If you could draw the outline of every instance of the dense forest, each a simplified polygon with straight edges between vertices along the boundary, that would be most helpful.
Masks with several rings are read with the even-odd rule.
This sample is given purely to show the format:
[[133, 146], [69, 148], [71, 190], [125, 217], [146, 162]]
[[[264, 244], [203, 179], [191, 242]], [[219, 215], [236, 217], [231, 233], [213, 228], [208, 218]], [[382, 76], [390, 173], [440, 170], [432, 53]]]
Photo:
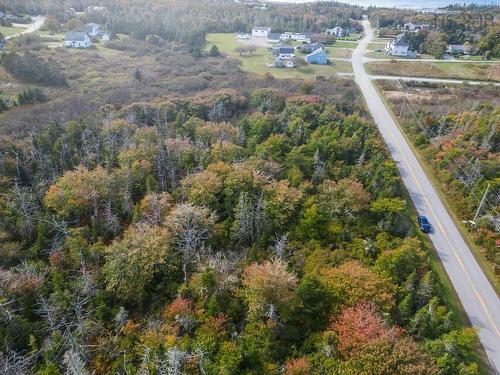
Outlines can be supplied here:
[[[350, 24], [360, 17], [360, 8], [339, 4], [269, 5], [265, 11], [247, 2], [215, 0], [203, 8], [197, 0], [140, 1], [136, 0], [103, 0], [103, 8], [82, 14], [83, 22], [97, 21], [115, 34], [128, 33], [94, 49], [75, 51], [59, 47], [48, 48], [42, 36], [29, 35], [13, 39], [0, 61], [0, 165], [0, 374], [240, 375], [324, 375], [482, 375], [476, 332], [466, 326], [428, 241], [420, 233], [397, 168], [368, 115], [353, 78], [318, 76], [310, 81], [274, 78], [271, 74], [255, 75], [243, 73], [237, 61], [204, 50], [205, 32], [249, 30], [254, 24], [267, 25], [277, 30], [318, 31], [330, 26]], [[0, 0], [0, 10], [49, 15], [51, 21], [73, 24], [75, 13], [97, 4], [89, 0]], [[499, 113], [487, 107], [468, 115], [483, 138], [492, 132], [485, 119]], [[431, 156], [434, 140], [418, 134]], [[468, 145], [474, 136], [470, 132], [457, 144]], [[426, 112], [430, 127], [438, 119]], [[473, 207], [463, 198], [463, 210]], [[462, 122], [458, 115], [449, 121]]]
[[8, 373], [71, 374], [97, 373], [144, 374], [450, 374], [478, 374], [474, 360], [475, 332], [458, 326], [456, 316], [447, 308], [436, 276], [429, 265], [429, 255], [418, 238], [398, 172], [373, 125], [338, 101], [325, 101], [316, 96], [293, 95], [274, 89], [257, 89], [250, 91], [224, 90], [188, 97], [166, 96], [147, 103], [134, 103], [117, 110], [109, 110], [102, 123], [76, 120], [63, 124], [55, 123], [29, 138], [4, 137], [1, 142], [0, 212], [2, 216], [0, 287], [0, 357]]

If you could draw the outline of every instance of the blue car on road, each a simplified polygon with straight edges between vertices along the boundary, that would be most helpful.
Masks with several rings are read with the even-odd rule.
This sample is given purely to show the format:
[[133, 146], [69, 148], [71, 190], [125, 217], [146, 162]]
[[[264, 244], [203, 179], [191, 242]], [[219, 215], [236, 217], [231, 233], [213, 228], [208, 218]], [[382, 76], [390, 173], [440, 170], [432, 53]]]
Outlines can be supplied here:
[[429, 233], [432, 231], [432, 227], [428, 219], [424, 216], [418, 216], [417, 220], [421, 231], [425, 233]]

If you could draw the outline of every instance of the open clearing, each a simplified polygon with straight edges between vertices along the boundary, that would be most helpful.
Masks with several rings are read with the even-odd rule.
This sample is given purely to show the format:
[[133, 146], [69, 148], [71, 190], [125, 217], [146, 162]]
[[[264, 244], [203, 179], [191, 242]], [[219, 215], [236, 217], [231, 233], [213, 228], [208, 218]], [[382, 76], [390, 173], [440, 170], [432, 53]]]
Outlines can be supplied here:
[[0, 33], [4, 35], [6, 37], [18, 34], [26, 30], [25, 28], [17, 27], [0, 27]]
[[[324, 76], [333, 75], [337, 73], [352, 73], [352, 67], [350, 63], [346, 61], [333, 61], [328, 65], [309, 65], [293, 69], [285, 69], [267, 68], [265, 64], [274, 61], [267, 48], [258, 47], [255, 53], [251, 55], [245, 54], [241, 55], [234, 50], [241, 45], [233, 34], [223, 33], [207, 34], [207, 48], [209, 48], [214, 44], [219, 48], [220, 52], [230, 57], [241, 61], [242, 69], [249, 72], [259, 74], [270, 73], [277, 78], [308, 78], [321, 75]], [[331, 57], [349, 57], [349, 52], [346, 52], [345, 48], [328, 48], [332, 53]], [[352, 42], [346, 42], [341, 45], [348, 44]]]
[[366, 64], [367, 69], [371, 75], [390, 75], [437, 78], [450, 78], [459, 79], [500, 81], [500, 67], [496, 64], [462, 63], [432, 62], [422, 62], [414, 61], [410, 62], [406, 61], [393, 61], [373, 62]]

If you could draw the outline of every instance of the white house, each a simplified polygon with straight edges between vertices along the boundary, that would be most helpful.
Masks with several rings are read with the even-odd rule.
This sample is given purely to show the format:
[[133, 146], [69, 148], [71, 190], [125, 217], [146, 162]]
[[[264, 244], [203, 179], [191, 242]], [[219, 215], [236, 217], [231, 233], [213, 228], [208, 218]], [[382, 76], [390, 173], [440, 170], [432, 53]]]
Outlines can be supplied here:
[[276, 56], [281, 59], [289, 59], [293, 57], [295, 52], [295, 48], [291, 46], [279, 45], [272, 48], [272, 52], [273, 56]]
[[88, 23], [83, 29], [83, 30], [88, 36], [92, 38], [96, 37], [101, 33], [101, 29], [99, 25], [95, 23]]
[[326, 34], [338, 37], [343, 37], [348, 35], [348, 29], [346, 29], [336, 26], [338, 27], [331, 28], [326, 30], [325, 33]]
[[86, 33], [77, 31], [70, 31], [72, 32], [67, 32], [65, 35], [64, 42], [64, 46], [70, 48], [89, 48], [91, 45], [91, 41], [89, 37]]
[[415, 24], [411, 22], [408, 22], [403, 25], [402, 30], [407, 31], [417, 32], [419, 30], [428, 30], [430, 29], [430, 25], [426, 24]]
[[386, 48], [386, 52], [388, 55], [395, 56], [402, 56], [407, 57], [411, 55], [411, 53], [409, 49], [409, 45], [404, 38], [404, 35], [399, 35], [395, 40], [388, 42]]
[[469, 55], [474, 54], [475, 50], [473, 46], [468, 44], [466, 45], [448, 45], [446, 51], [446, 52], [450, 54], [454, 54]]
[[291, 40], [304, 42], [309, 43], [311, 42], [311, 34], [309, 33], [296, 33], [286, 32], [282, 34], [281, 35], [281, 40]]
[[295, 68], [296, 66], [295, 62], [294, 62], [293, 58], [282, 58], [280, 57], [276, 59], [274, 66], [277, 68]]
[[267, 27], [253, 27], [252, 30], [252, 36], [257, 37], [268, 37], [271, 33], [271, 28]]
[[106, 32], [102, 33], [102, 41], [106, 41], [104, 42], [110, 41], [111, 37], [110, 39], [110, 34]]
[[93, 12], [100, 12], [105, 11], [108, 9], [104, 6], [90, 6], [88, 7], [87, 7], [86, 11], [90, 13]]

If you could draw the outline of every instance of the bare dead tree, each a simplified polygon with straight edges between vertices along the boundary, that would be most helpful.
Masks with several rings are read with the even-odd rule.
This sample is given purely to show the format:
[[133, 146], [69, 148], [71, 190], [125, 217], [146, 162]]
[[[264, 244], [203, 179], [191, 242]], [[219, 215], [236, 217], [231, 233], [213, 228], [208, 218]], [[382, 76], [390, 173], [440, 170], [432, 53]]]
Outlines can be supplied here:
[[125, 176], [125, 181], [122, 193], [122, 205], [125, 212], [130, 215], [131, 211], [132, 213], [133, 203], [131, 191], [132, 181], [130, 170], [127, 166]]
[[277, 236], [274, 241], [274, 243], [271, 247], [271, 250], [275, 255], [277, 257], [280, 259], [284, 259], [285, 258], [288, 244], [288, 240], [287, 235], [280, 235], [282, 236]]
[[0, 375], [28, 375], [32, 373], [31, 368], [36, 358], [32, 355], [23, 355], [18, 353], [14, 351], [8, 351], [4, 352], [0, 352]]
[[126, 309], [122, 306], [121, 305], [117, 313], [114, 318], [115, 324], [115, 326], [118, 331], [125, 325], [128, 320], [128, 313]]
[[202, 244], [210, 235], [216, 218], [214, 213], [205, 208], [197, 207], [190, 204], [181, 204], [174, 208], [171, 214], [167, 220], [167, 224], [173, 232], [175, 237], [175, 243], [177, 248], [182, 255], [183, 259], [184, 281], [187, 282], [187, 266], [192, 263], [194, 255], [200, 260], [200, 255], [198, 252], [201, 248]]
[[112, 204], [111, 200], [107, 200], [104, 205], [104, 210], [103, 215], [105, 227], [108, 231], [114, 235], [118, 234], [121, 228], [120, 221], [117, 215], [114, 214], [112, 210]]
[[312, 177], [314, 183], [318, 183], [322, 181], [324, 179], [325, 173], [325, 165], [323, 161], [321, 159], [319, 154], [319, 150], [318, 148], [315, 152], [314, 159], [314, 169]]
[[9, 300], [2, 298], [2, 293], [0, 290], [0, 321], [9, 322], [14, 318], [16, 311], [14, 308], [15, 304], [15, 299]]
[[85, 375], [89, 373], [86, 370], [83, 362], [80, 357], [78, 353], [72, 350], [68, 350], [64, 355], [63, 362], [66, 366], [65, 375]]
[[176, 346], [166, 352], [165, 358], [162, 360], [160, 360], [159, 373], [161, 375], [182, 375], [182, 367], [185, 362], [189, 357], [189, 352], [179, 350]]
[[247, 243], [255, 241], [258, 235], [261, 231], [265, 223], [264, 205], [263, 194], [255, 201], [254, 201], [247, 192], [241, 192], [235, 214], [235, 220], [233, 230], [233, 237], [238, 240]]
[[38, 301], [36, 310], [34, 311], [45, 321], [51, 334], [59, 330], [64, 324], [62, 314], [60, 310], [51, 300], [41, 296]]
[[222, 252], [218, 252], [214, 255], [209, 255], [207, 259], [206, 264], [212, 271], [217, 281], [216, 293], [220, 293], [228, 290], [232, 290], [237, 287], [239, 272], [238, 264], [241, 259], [233, 255], [232, 257], [224, 254]]
[[37, 220], [38, 207], [34, 196], [29, 188], [20, 187], [19, 178], [14, 178], [14, 186], [12, 190], [13, 194], [12, 193], [13, 199], [9, 203], [11, 208], [21, 219], [20, 227], [17, 229], [25, 236], [31, 238], [34, 232]]

